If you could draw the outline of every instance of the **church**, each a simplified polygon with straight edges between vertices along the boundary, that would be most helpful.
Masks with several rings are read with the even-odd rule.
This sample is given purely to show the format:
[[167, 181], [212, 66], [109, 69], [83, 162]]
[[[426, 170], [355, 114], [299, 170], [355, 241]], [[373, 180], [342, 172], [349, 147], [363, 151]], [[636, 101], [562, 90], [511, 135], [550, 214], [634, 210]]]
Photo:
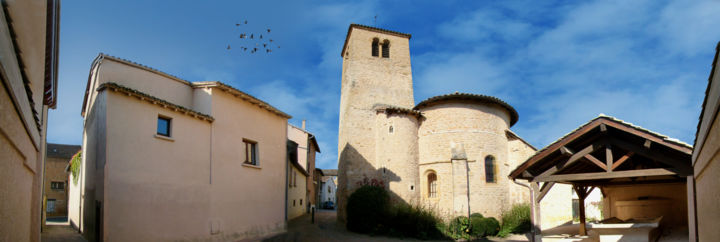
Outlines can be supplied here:
[[[509, 129], [520, 119], [517, 111], [509, 104], [496, 97], [458, 92], [431, 97], [416, 104], [414, 100], [411, 61], [409, 50], [410, 34], [361, 25], [351, 24], [341, 54], [343, 60], [338, 145], [338, 219], [344, 222], [347, 199], [352, 192], [368, 181], [376, 180], [388, 190], [394, 203], [404, 203], [423, 206], [434, 210], [444, 219], [476, 213], [499, 218], [502, 212], [511, 208], [515, 204], [529, 201], [529, 189], [526, 183], [516, 183], [507, 177], [512, 170], [536, 152], [535, 148]], [[546, 197], [551, 205], [550, 211], [544, 210], [546, 223], [571, 220], [572, 193], [569, 187], [558, 188]]]

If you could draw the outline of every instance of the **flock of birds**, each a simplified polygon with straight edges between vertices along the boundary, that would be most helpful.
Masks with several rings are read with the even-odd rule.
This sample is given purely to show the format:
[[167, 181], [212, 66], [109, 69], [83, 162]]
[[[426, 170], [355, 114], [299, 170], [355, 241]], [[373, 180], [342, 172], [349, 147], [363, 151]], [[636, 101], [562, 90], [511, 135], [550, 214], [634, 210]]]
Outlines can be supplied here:
[[[238, 50], [239, 50], [253, 54], [259, 51], [261, 52], [263, 51], [268, 54], [272, 52], [274, 47], [278, 49], [281, 47], [271, 38], [270, 39], [271, 29], [269, 28], [258, 33], [254, 33], [243, 31], [241, 27], [248, 24], [247, 20], [243, 21], [245, 22], [236, 23], [235, 26], [240, 33], [238, 37], [242, 41], [240, 47], [233, 47]], [[230, 52], [233, 48], [229, 43], [226, 49]]]

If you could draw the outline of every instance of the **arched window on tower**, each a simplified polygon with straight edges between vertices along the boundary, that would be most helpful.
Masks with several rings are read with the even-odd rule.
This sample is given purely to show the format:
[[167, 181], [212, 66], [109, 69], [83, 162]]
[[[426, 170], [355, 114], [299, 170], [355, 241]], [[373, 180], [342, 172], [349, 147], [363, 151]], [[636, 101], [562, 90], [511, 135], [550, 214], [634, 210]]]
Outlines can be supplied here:
[[378, 38], [374, 38], [372, 44], [372, 56], [377, 57], [379, 56], [379, 40]]
[[493, 156], [489, 155], [485, 157], [485, 173], [486, 183], [495, 183], [496, 181], [495, 172], [496, 174], [496, 168], [495, 159]]
[[428, 187], [428, 196], [429, 198], [433, 198], [437, 197], [437, 176], [434, 172], [430, 172], [427, 177]]
[[382, 57], [385, 58], [389, 58], [389, 44], [390, 46], [389, 40], [384, 40], [384, 42], [382, 44]]

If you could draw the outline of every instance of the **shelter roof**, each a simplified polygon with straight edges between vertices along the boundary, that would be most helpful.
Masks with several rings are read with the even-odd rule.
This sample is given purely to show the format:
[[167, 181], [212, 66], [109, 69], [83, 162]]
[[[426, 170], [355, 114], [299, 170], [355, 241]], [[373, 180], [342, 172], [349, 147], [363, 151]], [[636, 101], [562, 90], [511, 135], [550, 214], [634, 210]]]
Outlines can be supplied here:
[[356, 24], [355, 25], [354, 23], [349, 26], [346, 38], [341, 53], [341, 57], [344, 57], [344, 54], [347, 47], [349, 37], [350, 37], [351, 33], [354, 28], [362, 29], [379, 33], [387, 34], [410, 39], [412, 35], [395, 31], [378, 28], [364, 25]]
[[511, 120], [510, 121], [510, 126], [514, 125], [518, 121], [519, 117], [518, 113], [512, 106], [500, 99], [496, 97], [484, 95], [476, 94], [455, 92], [450, 94], [441, 95], [429, 98], [417, 104], [413, 109], [418, 110], [437, 104], [441, 102], [450, 101], [450, 102], [455, 101], [467, 102], [484, 103], [496, 104], [504, 108], [509, 112]]
[[[585, 182], [590, 180], [605, 182], [628, 182], [627, 178], [633, 178], [635, 182], [638, 177], [659, 177], [667, 181], [691, 174], [690, 157], [693, 149], [690, 145], [610, 116], [601, 115], [590, 121], [539, 151], [510, 173], [510, 179], [523, 179], [537, 181], [576, 182], [580, 181]], [[576, 176], [570, 174], [582, 174], [582, 176]]]

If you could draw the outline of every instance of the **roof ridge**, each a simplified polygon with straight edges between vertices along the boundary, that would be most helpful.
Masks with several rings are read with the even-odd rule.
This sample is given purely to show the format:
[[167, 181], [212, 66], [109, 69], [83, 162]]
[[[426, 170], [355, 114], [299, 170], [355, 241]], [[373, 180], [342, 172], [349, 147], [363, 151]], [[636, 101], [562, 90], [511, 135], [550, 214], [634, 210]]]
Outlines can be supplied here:
[[183, 82], [186, 84], [190, 85], [192, 83], [191, 82], [176, 76], [160, 70], [131, 60], [115, 56], [100, 52], [99, 56], [100, 55], [106, 58], [127, 64], [136, 66], [140, 68], [166, 76], [177, 81]]
[[510, 126], [514, 125], [519, 119], [519, 115], [517, 111], [509, 104], [501, 99], [494, 96], [486, 95], [482, 94], [466, 93], [456, 91], [452, 93], [435, 96], [428, 98], [418, 103], [413, 109], [418, 110], [426, 106], [437, 101], [449, 100], [455, 98], [470, 98], [481, 99], [481, 101], [486, 101], [493, 102], [498, 105], [506, 109], [510, 112]]

